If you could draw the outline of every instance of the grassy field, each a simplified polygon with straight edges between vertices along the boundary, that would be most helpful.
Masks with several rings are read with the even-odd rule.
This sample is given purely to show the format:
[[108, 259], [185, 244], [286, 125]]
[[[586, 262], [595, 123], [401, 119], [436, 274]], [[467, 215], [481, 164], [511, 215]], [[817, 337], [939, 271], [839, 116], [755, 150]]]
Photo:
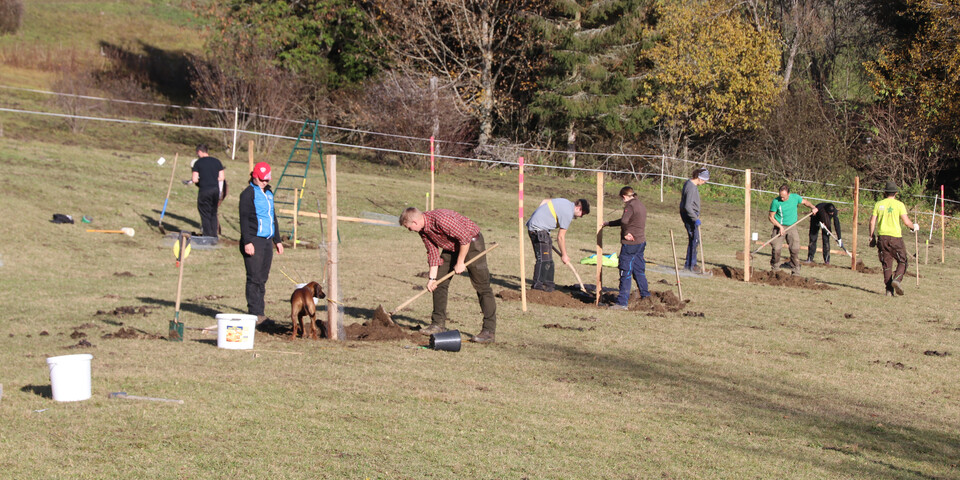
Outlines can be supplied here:
[[[5, 426], [0, 433], [0, 467], [12, 478], [115, 478], [126, 475], [169, 478], [960, 478], [960, 391], [956, 379], [960, 333], [956, 295], [958, 249], [949, 245], [946, 264], [924, 264], [919, 288], [909, 276], [904, 297], [882, 298], [880, 277], [838, 268], [804, 268], [804, 274], [835, 288], [822, 291], [748, 284], [718, 277], [684, 279], [687, 310], [704, 317], [561, 308], [499, 300], [498, 344], [487, 346], [465, 345], [459, 354], [411, 348], [413, 342], [312, 342], [257, 334], [254, 352], [216, 349], [214, 337], [189, 330], [183, 344], [161, 340], [173, 315], [177, 276], [172, 253], [155, 227], [170, 174], [170, 147], [116, 150], [27, 139], [9, 128], [0, 142], [0, 160], [9, 179], [0, 201], [8, 226], [0, 234], [0, 299], [6, 311], [0, 341]], [[380, 303], [388, 310], [415, 294], [427, 262], [419, 238], [405, 229], [342, 223], [340, 272], [347, 324], [365, 321]], [[514, 172], [448, 167], [438, 180], [437, 203], [477, 219], [487, 239], [504, 245], [489, 258], [496, 291], [518, 289], [519, 251]], [[339, 152], [340, 214], [397, 213], [407, 205], [422, 205], [430, 177], [423, 172], [369, 165], [350, 152]], [[188, 326], [210, 326], [216, 313], [244, 311], [242, 262], [235, 246], [192, 253], [185, 271], [182, 314]], [[707, 265], [741, 266], [734, 254], [742, 246], [742, 206], [709, 202], [704, 210]], [[279, 273], [319, 280], [323, 269], [322, 250], [299, 248], [276, 258], [267, 291], [267, 315], [285, 322], [292, 284]], [[49, 398], [48, 356], [93, 353], [93, 399], [60, 404]], [[674, 190], [661, 205], [654, 185], [636, 185], [649, 208], [648, 257], [659, 263], [672, 263], [668, 230], [681, 231]], [[595, 197], [595, 185], [531, 173], [526, 177], [528, 211], [545, 196]], [[455, 278], [451, 291], [451, 326], [473, 334], [479, 329], [480, 313], [468, 280]], [[194, 188], [175, 182], [165, 223], [168, 229], [198, 230]], [[235, 189], [221, 209], [226, 240], [237, 240], [236, 196], [244, 183], [245, 161], [227, 162], [228, 179]], [[51, 224], [52, 213], [92, 216], [91, 228], [135, 227], [136, 237], [84, 232], [86, 225]], [[595, 216], [575, 221], [569, 237], [576, 258], [591, 253]], [[430, 300], [424, 297], [395, 318], [405, 326], [422, 325], [429, 320]], [[112, 391], [185, 400], [183, 406], [106, 398]], [[308, 181], [308, 204], [324, 197], [318, 168]], [[607, 184], [605, 218], [617, 216], [616, 181]], [[674, 290], [672, 276], [650, 272], [653, 290]], [[141, 339], [100, 338], [125, 326], [135, 328]], [[307, 240], [320, 239], [320, 225], [305, 219], [300, 230]], [[187, 177], [188, 147], [181, 147], [178, 180]], [[70, 350], [78, 331], [95, 347]], [[752, 221], [763, 226], [763, 199], [758, 199]], [[145, 307], [145, 313], [114, 315], [120, 307]], [[557, 269], [558, 283], [574, 283], [567, 269]], [[873, 252], [860, 250], [867, 266], [878, 266]], [[114, 136], [131, 139], [133, 127], [120, 127]], [[604, 284], [616, 282], [616, 272], [606, 269]], [[582, 276], [592, 279], [593, 269], [579, 266]], [[764, 269], [767, 256], [755, 260]]]
[[[183, 185], [194, 143], [209, 142], [226, 165], [231, 194], [220, 209], [225, 241], [237, 241], [237, 197], [246, 179], [246, 151], [230, 162], [221, 136], [137, 125], [93, 123], [73, 134], [61, 119], [0, 113], [0, 162], [7, 180], [0, 194], [0, 301], [4, 309], [0, 338], [0, 415], [0, 470], [5, 478], [597, 478], [630, 479], [663, 478], [935, 479], [960, 478], [960, 367], [959, 250], [951, 239], [942, 265], [936, 244], [917, 287], [910, 275], [903, 298], [883, 298], [881, 276], [839, 268], [805, 267], [801, 273], [832, 289], [812, 290], [739, 282], [721, 277], [683, 279], [684, 309], [660, 316], [585, 307], [566, 308], [499, 300], [497, 344], [482, 346], [466, 343], [458, 354], [415, 348], [415, 342], [308, 341], [257, 333], [254, 352], [217, 349], [215, 336], [188, 329], [184, 343], [162, 340], [173, 317], [178, 275], [170, 246], [156, 228], [175, 152], [181, 155], [164, 223], [168, 231], [199, 230], [195, 187]], [[0, 39], [0, 85], [46, 89], [57, 70], [23, 61], [39, 53], [50, 66], [76, 50], [95, 57], [99, 40], [125, 46], [145, 44], [170, 51], [199, 51], [195, 20], [183, 13], [182, 2], [27, 2], [23, 31]], [[367, 321], [379, 304], [390, 311], [424, 286], [425, 251], [418, 237], [402, 228], [340, 223], [340, 268], [346, 324]], [[525, 249], [528, 277], [534, 267], [528, 239], [518, 237], [516, 171], [441, 165], [436, 202], [475, 219], [488, 241], [503, 245], [489, 257], [495, 291], [519, 291], [520, 248]], [[340, 215], [397, 214], [408, 205], [423, 206], [429, 172], [370, 164], [356, 151], [337, 152]], [[186, 263], [180, 316], [190, 328], [212, 325], [217, 312], [244, 312], [244, 269], [236, 245], [195, 252]], [[657, 185], [632, 183], [649, 209], [647, 257], [653, 261], [648, 276], [653, 291], [676, 290], [675, 280], [655, 265], [672, 264], [670, 229], [684, 250], [676, 184], [660, 204]], [[708, 267], [741, 267], [743, 204], [706, 201], [703, 232]], [[299, 280], [320, 280], [324, 265], [322, 248], [290, 248], [275, 260], [266, 295], [268, 316], [286, 322], [292, 285], [279, 270]], [[92, 353], [92, 399], [71, 404], [52, 401], [47, 356]], [[530, 168], [526, 175], [527, 216], [544, 197], [595, 198], [596, 184], [557, 177]], [[468, 279], [456, 277], [451, 288], [450, 327], [476, 334], [482, 317]], [[574, 259], [594, 253], [596, 212], [575, 222], [568, 236]], [[56, 112], [49, 97], [2, 89], [0, 107]], [[394, 318], [406, 327], [428, 323], [431, 301], [423, 297]], [[766, 238], [768, 196], [754, 195], [752, 228]], [[868, 210], [860, 213], [860, 257], [868, 267], [878, 268], [876, 254], [866, 246]], [[618, 217], [620, 180], [606, 183], [604, 218]], [[307, 206], [326, 201], [317, 163], [308, 181]], [[182, 405], [106, 398], [115, 392], [185, 400]], [[57, 225], [49, 222], [54, 213], [93, 217], [92, 224]], [[315, 244], [322, 234], [316, 219], [303, 219], [299, 234]], [[273, 156], [259, 157], [279, 169], [291, 146], [284, 142]], [[135, 227], [136, 237], [84, 231]], [[573, 284], [571, 272], [558, 265], [557, 283]], [[103, 338], [132, 327], [140, 338]], [[593, 283], [594, 268], [577, 265], [584, 280]], [[615, 285], [616, 269], [605, 269], [604, 284]], [[756, 257], [754, 267], [767, 268], [767, 252]], [[851, 216], [846, 214], [843, 229], [849, 245]], [[615, 250], [616, 232], [607, 232], [605, 242]]]

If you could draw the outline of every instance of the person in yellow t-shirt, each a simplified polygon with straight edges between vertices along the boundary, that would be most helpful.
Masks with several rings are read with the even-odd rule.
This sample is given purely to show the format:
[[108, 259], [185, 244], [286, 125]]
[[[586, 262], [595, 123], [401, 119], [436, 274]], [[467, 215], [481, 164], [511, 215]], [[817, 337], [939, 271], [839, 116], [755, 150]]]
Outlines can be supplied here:
[[[900, 220], [915, 232], [919, 230], [919, 225], [911, 221], [907, 214], [905, 205], [895, 198], [898, 191], [897, 183], [891, 181], [887, 181], [884, 192], [887, 197], [875, 204], [870, 221], [870, 247], [877, 246], [879, 258], [883, 271], [886, 296], [904, 295], [901, 283], [908, 266], [907, 254], [901, 231]], [[894, 259], [897, 263], [896, 270], [892, 268]]]

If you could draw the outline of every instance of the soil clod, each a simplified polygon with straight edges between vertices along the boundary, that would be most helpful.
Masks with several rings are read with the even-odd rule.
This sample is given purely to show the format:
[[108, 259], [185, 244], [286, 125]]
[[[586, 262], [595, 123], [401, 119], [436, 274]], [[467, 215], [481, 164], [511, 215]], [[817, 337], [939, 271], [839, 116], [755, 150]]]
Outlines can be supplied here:
[[950, 353], [945, 351], [927, 350], [924, 353], [924, 355], [931, 356], [945, 357], [950, 355]]
[[72, 345], [64, 348], [70, 349], [83, 348], [91, 348], [95, 347], [95, 346], [85, 339], [81, 339], [76, 345]]
[[[750, 283], [761, 283], [776, 286], [780, 286], [818, 290], [832, 290], [835, 288], [828, 285], [817, 283], [815, 279], [792, 274], [788, 271], [752, 270], [750, 277]], [[723, 266], [711, 270], [715, 276], [720, 276], [743, 282], [744, 276], [743, 269], [727, 266]]]

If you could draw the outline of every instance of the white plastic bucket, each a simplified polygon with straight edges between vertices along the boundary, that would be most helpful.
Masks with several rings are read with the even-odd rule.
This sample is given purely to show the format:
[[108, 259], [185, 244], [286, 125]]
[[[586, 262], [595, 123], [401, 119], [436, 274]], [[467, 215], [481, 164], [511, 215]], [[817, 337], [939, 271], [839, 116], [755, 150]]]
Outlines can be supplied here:
[[218, 336], [217, 347], [227, 349], [253, 349], [257, 316], [248, 314], [232, 314], [222, 313], [216, 315], [218, 330]]
[[62, 402], [81, 401], [91, 398], [91, 361], [93, 357], [91, 354], [77, 354], [46, 358], [50, 372], [52, 395], [54, 400]]

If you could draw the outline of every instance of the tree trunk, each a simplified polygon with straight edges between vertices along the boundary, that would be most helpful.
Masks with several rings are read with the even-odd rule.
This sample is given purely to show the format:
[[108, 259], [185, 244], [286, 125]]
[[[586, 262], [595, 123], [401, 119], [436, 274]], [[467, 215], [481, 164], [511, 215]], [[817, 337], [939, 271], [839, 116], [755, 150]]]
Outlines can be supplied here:
[[492, 136], [494, 97], [495, 86], [493, 76], [493, 61], [494, 57], [493, 46], [494, 42], [493, 35], [493, 28], [490, 21], [489, 12], [485, 11], [481, 14], [481, 37], [482, 41], [481, 48], [482, 61], [481, 82], [481, 93], [479, 113], [481, 130], [478, 148], [479, 152], [484, 152]]
[[571, 121], [568, 126], [567, 137], [567, 146], [566, 148], [568, 152], [568, 166], [572, 167], [576, 167], [576, 155], [575, 151], [576, 147], [576, 137], [575, 122]]

